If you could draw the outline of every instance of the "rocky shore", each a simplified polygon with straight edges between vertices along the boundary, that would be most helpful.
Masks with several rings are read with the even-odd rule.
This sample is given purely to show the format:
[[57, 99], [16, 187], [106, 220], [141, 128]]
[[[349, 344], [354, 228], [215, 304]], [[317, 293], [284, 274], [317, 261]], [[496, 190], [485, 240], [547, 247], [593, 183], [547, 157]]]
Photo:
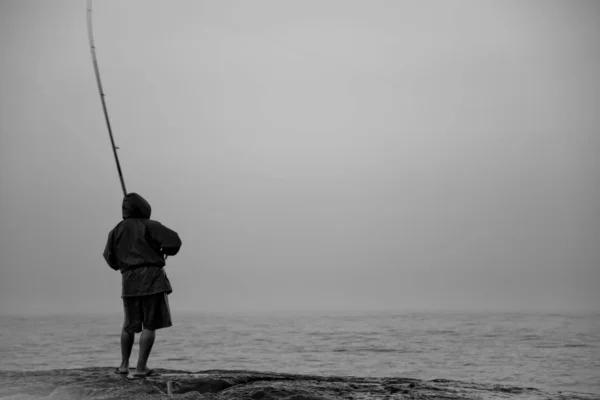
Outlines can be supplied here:
[[[532, 388], [453, 381], [440, 379], [422, 380], [403, 378], [370, 378], [302, 375], [247, 371], [210, 370], [197, 372], [157, 369], [158, 375], [141, 380], [131, 381], [113, 373], [114, 368], [100, 367], [92, 368], [21, 372], [0, 371], [0, 399], [5, 400], [43, 399], [50, 400], [109, 399], [137, 400], [146, 399], [206, 399], [267, 400], [283, 399], [287, 400], [380, 399], [397, 400], [401, 399], [430, 400], [436, 399], [453, 400], [485, 400], [489, 399], [524, 400], [599, 400], [600, 396], [585, 393], [559, 392], [552, 393]], [[169, 381], [172, 395], [167, 394]]]

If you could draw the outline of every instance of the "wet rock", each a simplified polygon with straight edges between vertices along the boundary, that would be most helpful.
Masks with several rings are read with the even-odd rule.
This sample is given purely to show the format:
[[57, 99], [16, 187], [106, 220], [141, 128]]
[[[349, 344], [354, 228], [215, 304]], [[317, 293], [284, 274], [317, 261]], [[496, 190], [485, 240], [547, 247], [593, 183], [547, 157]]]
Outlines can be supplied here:
[[[26, 372], [0, 371], [0, 400], [31, 400], [44, 399], [48, 400], [111, 399], [143, 400], [152, 399], [221, 400], [335, 400], [339, 399], [356, 400], [360, 399], [397, 400], [431, 400], [435, 399], [454, 400], [543, 400], [600, 400], [600, 396], [592, 394], [562, 392], [552, 393], [530, 388], [474, 383], [437, 379], [427, 381], [403, 378], [369, 378], [301, 375], [245, 371], [213, 370], [194, 372], [156, 369], [159, 375], [140, 380], [130, 381], [124, 377], [113, 373], [113, 368], [90, 368]], [[167, 385], [171, 381], [173, 395], [169, 398]]]

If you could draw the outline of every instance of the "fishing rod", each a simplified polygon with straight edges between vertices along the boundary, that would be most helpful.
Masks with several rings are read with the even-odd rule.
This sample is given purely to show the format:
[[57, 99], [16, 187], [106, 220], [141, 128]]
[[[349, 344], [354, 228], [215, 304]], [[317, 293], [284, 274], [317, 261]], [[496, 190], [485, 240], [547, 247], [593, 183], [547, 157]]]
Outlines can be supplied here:
[[107, 127], [118, 172], [123, 193], [126, 197], [127, 192], [118, 156], [117, 151], [118, 147], [116, 147], [114, 140], [109, 118], [103, 90], [100, 77], [93, 36], [92, 21], [92, 0], [87, 0], [87, 23], [89, 44], [91, 52], [93, 65], [94, 67], [98, 89], [101, 101]]

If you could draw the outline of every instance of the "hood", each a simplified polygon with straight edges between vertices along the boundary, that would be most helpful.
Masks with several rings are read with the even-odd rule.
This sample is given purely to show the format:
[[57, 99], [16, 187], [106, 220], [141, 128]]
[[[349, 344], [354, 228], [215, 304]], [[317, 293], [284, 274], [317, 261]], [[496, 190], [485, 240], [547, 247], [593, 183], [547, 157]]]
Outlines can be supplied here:
[[151, 215], [151, 206], [143, 197], [136, 193], [128, 193], [123, 200], [122, 207], [122, 211], [123, 219], [132, 218], [142, 218], [149, 219]]

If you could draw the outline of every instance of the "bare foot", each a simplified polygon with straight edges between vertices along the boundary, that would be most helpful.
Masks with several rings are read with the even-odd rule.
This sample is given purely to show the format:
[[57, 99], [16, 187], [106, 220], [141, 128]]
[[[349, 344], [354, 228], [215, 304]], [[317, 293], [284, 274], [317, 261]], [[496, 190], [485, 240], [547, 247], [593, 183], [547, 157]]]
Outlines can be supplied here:
[[144, 375], [148, 374], [149, 371], [152, 371], [147, 367], [143, 369], [136, 368], [136, 369], [134, 373], [136, 375]]
[[143, 379], [149, 376], [159, 375], [154, 371], [154, 370], [146, 368], [146, 370], [137, 370], [132, 374], [127, 377], [127, 379], [131, 380], [138, 379]]
[[116, 367], [115, 373], [118, 374], [128, 374], [129, 372], [129, 368], [130, 367], [121, 365], [117, 369]]

